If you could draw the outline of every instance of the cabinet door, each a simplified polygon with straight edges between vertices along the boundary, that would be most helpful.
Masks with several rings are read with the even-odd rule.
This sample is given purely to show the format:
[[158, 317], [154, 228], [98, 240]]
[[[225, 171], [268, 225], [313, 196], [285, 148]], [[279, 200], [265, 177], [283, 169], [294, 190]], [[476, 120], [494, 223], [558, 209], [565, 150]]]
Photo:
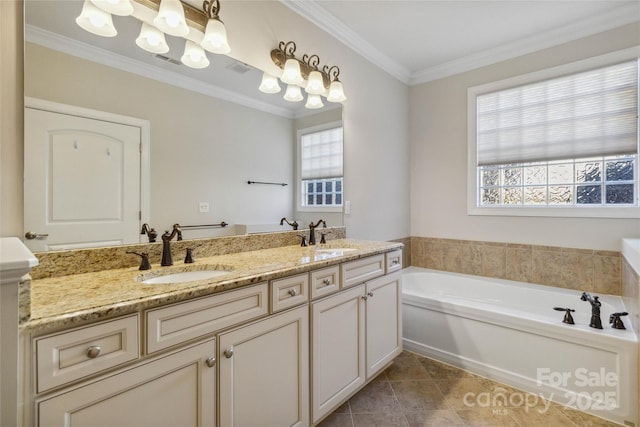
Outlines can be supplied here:
[[49, 398], [40, 399], [36, 403], [38, 426], [130, 426], [134, 427], [149, 426], [185, 427], [192, 426], [215, 426], [215, 382], [216, 370], [214, 365], [215, 347], [215, 340], [211, 340], [169, 355], [141, 364]]
[[227, 427], [235, 426], [259, 427], [309, 426], [309, 366], [308, 305], [303, 306], [219, 335], [219, 347], [220, 425]]
[[366, 305], [366, 317], [367, 379], [374, 375], [395, 358], [402, 350], [401, 299], [401, 273], [398, 272], [369, 281], [366, 285], [367, 296]]
[[364, 285], [360, 285], [318, 301], [312, 304], [312, 416], [314, 423], [332, 410], [345, 400], [365, 382], [365, 323]]

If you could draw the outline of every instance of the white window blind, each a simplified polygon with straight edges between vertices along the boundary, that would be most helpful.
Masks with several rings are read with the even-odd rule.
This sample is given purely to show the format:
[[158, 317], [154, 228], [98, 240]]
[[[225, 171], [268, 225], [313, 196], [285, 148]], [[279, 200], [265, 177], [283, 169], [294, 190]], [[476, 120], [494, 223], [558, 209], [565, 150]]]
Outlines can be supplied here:
[[493, 165], [637, 153], [638, 135], [638, 59], [632, 61], [499, 91], [477, 95], [477, 165]]
[[338, 127], [317, 132], [306, 134], [301, 136], [301, 177], [303, 180], [314, 179], [323, 179], [341, 177], [343, 176], [343, 144], [342, 127]]

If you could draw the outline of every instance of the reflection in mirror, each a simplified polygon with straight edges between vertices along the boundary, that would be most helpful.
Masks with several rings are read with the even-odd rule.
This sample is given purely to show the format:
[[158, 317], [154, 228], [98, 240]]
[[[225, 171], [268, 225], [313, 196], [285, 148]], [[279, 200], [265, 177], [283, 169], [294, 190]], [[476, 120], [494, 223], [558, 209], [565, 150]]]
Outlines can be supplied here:
[[[190, 69], [173, 60], [182, 55], [174, 37], [166, 37], [171, 50], [161, 58], [138, 48], [134, 41], [140, 30], [140, 23], [132, 18], [113, 16], [119, 36], [115, 38], [104, 38], [87, 33], [74, 23], [82, 7], [82, 1], [25, 1], [25, 95], [28, 100], [40, 100], [113, 116], [138, 126], [148, 134], [148, 147], [143, 146], [141, 175], [148, 173], [148, 185], [142, 183], [135, 219], [137, 232], [124, 238], [115, 236], [100, 237], [95, 245], [119, 243], [146, 242], [148, 236], [139, 234], [142, 224], [147, 223], [160, 234], [176, 223], [186, 226], [228, 223], [225, 227], [186, 227], [183, 232], [184, 239], [221, 236], [249, 232], [291, 230], [287, 224], [279, 225], [281, 217], [298, 221], [302, 230], [310, 221], [325, 217], [328, 226], [343, 225], [341, 213], [298, 212], [296, 205], [296, 134], [299, 129], [342, 120], [341, 104], [328, 104], [321, 110], [305, 110], [303, 103], [286, 103], [280, 95], [268, 95], [258, 91], [262, 72], [227, 56], [208, 54], [212, 66], [203, 70]], [[45, 187], [47, 200], [38, 214], [56, 230], [56, 214], [53, 187]], [[87, 167], [85, 160], [74, 163], [65, 155], [68, 179], [83, 180], [82, 173], [97, 174], [98, 167]], [[44, 243], [36, 250], [59, 249], [92, 245], [76, 237], [55, 247], [45, 239], [34, 239]], [[25, 199], [25, 231], [44, 234], [27, 222], [26, 211], [33, 212], [35, 207]], [[287, 186], [249, 185], [248, 181], [287, 183]], [[75, 153], [72, 141], [65, 148], [58, 153]], [[67, 225], [78, 219], [67, 216], [61, 221]], [[148, 156], [149, 171], [145, 173], [144, 156]]]

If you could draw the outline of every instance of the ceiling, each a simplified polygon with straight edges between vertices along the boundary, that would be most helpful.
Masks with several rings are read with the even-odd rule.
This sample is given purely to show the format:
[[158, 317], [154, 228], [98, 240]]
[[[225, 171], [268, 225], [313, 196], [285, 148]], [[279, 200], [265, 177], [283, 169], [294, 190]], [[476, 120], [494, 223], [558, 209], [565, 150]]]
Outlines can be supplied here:
[[633, 0], [500, 0], [496, 1], [476, 0], [465, 1], [453, 0], [280, 0], [287, 6], [318, 25], [366, 58], [407, 84], [415, 84], [447, 76], [573, 40], [640, 20], [640, 2]]

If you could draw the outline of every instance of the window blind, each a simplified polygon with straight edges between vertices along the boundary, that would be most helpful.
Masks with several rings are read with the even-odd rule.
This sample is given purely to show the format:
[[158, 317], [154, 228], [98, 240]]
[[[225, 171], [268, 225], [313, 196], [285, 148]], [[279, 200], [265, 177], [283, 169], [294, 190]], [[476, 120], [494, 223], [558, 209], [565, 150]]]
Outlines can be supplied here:
[[307, 134], [301, 136], [301, 179], [323, 179], [341, 177], [343, 176], [343, 142], [342, 127], [340, 127]]
[[638, 60], [627, 62], [477, 96], [477, 145], [478, 165], [493, 165], [637, 153], [638, 137]]

